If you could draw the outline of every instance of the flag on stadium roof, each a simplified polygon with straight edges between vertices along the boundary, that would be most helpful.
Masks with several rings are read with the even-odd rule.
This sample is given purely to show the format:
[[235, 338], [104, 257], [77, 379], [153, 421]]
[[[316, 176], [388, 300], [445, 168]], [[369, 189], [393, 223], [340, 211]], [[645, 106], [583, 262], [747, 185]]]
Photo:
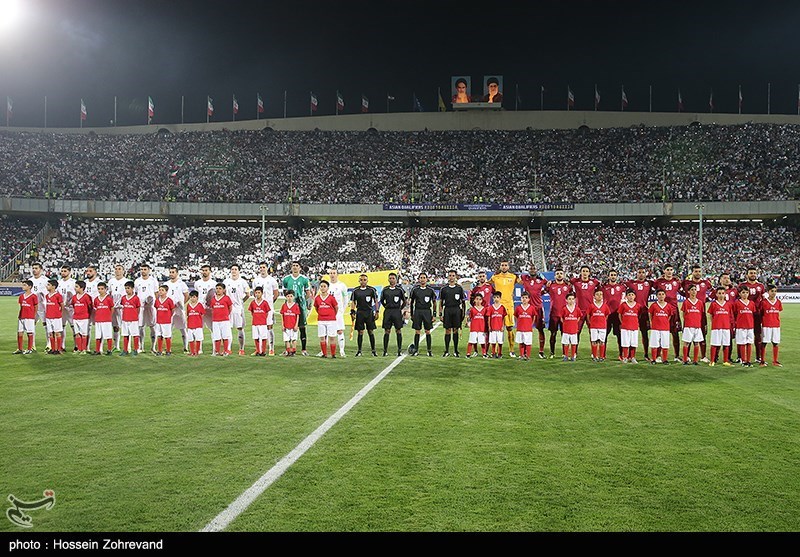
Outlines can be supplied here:
[[622, 86], [621, 93], [621, 108], [624, 112], [625, 107], [626, 109], [628, 105], [628, 100], [626, 94], [624, 90], [624, 86]]
[[150, 124], [154, 115], [154, 103], [151, 97], [148, 96], [148, 124]]
[[596, 111], [598, 107], [600, 102], [600, 94], [597, 88], [597, 85], [595, 84], [595, 109]]
[[7, 120], [11, 118], [13, 115], [13, 105], [12, 100], [8, 95], [7, 98]]
[[238, 114], [239, 107], [238, 102], [234, 93], [233, 98], [232, 106], [233, 108], [233, 113], [234, 117], [237, 113]]
[[213, 104], [213, 100], [209, 95], [207, 98], [207, 117], [213, 116], [214, 110]]
[[568, 110], [574, 107], [575, 101], [574, 95], [570, 87], [568, 85], [567, 98], [567, 106]]
[[264, 112], [264, 104], [260, 94], [257, 93], [257, 114], [265, 113]]
[[713, 88], [710, 92], [709, 101], [709, 108], [710, 112], [713, 112], [714, 108], [713, 97]]
[[361, 109], [362, 113], [367, 113], [369, 108], [369, 101], [367, 97], [363, 95], [362, 96]]
[[83, 100], [84, 99], [81, 99], [80, 104], [80, 117], [81, 121], [83, 121], [87, 119], [87, 109]]
[[311, 112], [315, 112], [317, 109], [318, 103], [317, 98], [312, 91], [310, 94], [310, 108]]
[[390, 101], [394, 101], [395, 99], [395, 97], [391, 95], [387, 94], [387, 100]]
[[342, 96], [340, 92], [337, 89], [336, 96], [336, 105], [337, 115], [339, 111], [343, 111], [344, 107], [344, 101]]
[[413, 96], [413, 111], [420, 112], [424, 112], [424, 109], [419, 100], [414, 93]]
[[741, 85], [739, 85], [738, 100], [738, 104], [739, 114], [741, 114], [742, 105], [743, 103], [743, 99], [741, 89]]
[[438, 92], [438, 111], [443, 112], [447, 111], [446, 110], [446, 106], [442, 97], [441, 93], [441, 89], [439, 87]]
[[684, 105], [680, 89], [678, 89], [677, 101], [678, 105], [678, 112], [682, 112], [684, 108]]

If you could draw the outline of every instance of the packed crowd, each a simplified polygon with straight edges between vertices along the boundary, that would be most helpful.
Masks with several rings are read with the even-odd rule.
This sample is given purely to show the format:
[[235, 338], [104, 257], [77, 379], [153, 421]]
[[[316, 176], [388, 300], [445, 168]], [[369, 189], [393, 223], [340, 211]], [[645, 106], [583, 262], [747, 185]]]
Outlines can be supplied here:
[[19, 253], [38, 232], [42, 228], [43, 224], [36, 221], [10, 217], [6, 215], [0, 217], [0, 265], [4, 265], [17, 257]]
[[0, 133], [0, 192], [1, 196], [217, 202], [381, 203], [390, 201], [459, 202], [619, 202], [720, 200], [725, 201], [795, 199], [799, 195], [800, 161], [795, 155], [800, 143], [800, 127], [789, 125], [751, 124], [734, 126], [647, 127], [569, 130], [406, 132], [322, 132], [232, 131], [145, 135], [59, 135], [40, 133]]
[[[549, 268], [575, 269], [585, 264], [593, 269], [616, 270], [624, 277], [634, 277], [638, 265], [644, 264], [649, 268], [658, 269], [667, 264], [674, 265], [677, 274], [686, 274], [699, 258], [699, 234], [697, 225], [682, 225], [651, 227], [617, 225], [587, 226], [565, 225], [550, 225], [545, 234], [546, 261]], [[738, 272], [753, 266], [760, 270], [763, 276], [780, 285], [800, 284], [800, 231], [794, 228], [751, 225], [725, 225], [714, 224], [703, 226], [703, 265], [706, 275], [717, 276], [723, 272]]]

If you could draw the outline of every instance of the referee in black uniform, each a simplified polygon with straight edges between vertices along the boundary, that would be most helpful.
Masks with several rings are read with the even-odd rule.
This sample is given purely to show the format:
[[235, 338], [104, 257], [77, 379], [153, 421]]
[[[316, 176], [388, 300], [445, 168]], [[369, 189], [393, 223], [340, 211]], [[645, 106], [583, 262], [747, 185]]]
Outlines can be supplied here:
[[374, 331], [376, 327], [375, 321], [378, 313], [378, 298], [377, 291], [372, 287], [367, 285], [368, 279], [366, 274], [359, 275], [359, 287], [353, 289], [351, 296], [351, 316], [355, 321], [354, 328], [358, 332], [357, 349], [356, 357], [362, 356], [363, 333], [366, 328], [369, 337], [372, 355], [376, 356]]
[[384, 333], [383, 344], [384, 348], [383, 353], [384, 357], [388, 355], [388, 346], [391, 329], [394, 328], [396, 333], [398, 356], [402, 355], [402, 329], [404, 322], [402, 311], [406, 303], [406, 298], [405, 293], [401, 287], [397, 285], [398, 279], [397, 274], [392, 272], [388, 276], [389, 286], [383, 288], [381, 293], [380, 302], [384, 308], [383, 325]]
[[459, 334], [463, 321], [465, 313], [465, 293], [463, 289], [457, 282], [457, 274], [453, 269], [448, 272], [448, 284], [444, 286], [440, 289], [439, 309], [439, 314], [442, 320], [445, 331], [444, 339], [445, 343], [445, 350], [442, 357], [450, 356], [449, 351], [451, 336], [452, 335], [454, 347], [454, 356], [459, 357], [458, 345], [459, 341]]
[[413, 287], [409, 295], [412, 318], [412, 327], [415, 331], [414, 342], [416, 349], [415, 356], [419, 353], [420, 332], [424, 326], [426, 336], [427, 352], [429, 357], [432, 356], [431, 347], [431, 332], [433, 325], [433, 308], [436, 301], [436, 294], [434, 290], [427, 285], [427, 274], [423, 272], [419, 274], [418, 284]]

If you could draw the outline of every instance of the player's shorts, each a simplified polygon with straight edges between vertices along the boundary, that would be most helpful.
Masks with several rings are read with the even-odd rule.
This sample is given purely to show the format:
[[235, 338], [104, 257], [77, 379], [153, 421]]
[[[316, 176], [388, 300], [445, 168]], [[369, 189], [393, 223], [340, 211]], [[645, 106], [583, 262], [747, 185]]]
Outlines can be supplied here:
[[186, 316], [182, 307], [181, 308], [175, 307], [173, 311], [172, 320], [172, 326], [177, 329], [180, 330], [186, 329]]
[[649, 337], [649, 346], [651, 349], [656, 348], [669, 348], [670, 336], [670, 331], [659, 330], [651, 329]]
[[551, 312], [549, 319], [548, 328], [551, 333], [555, 333], [562, 329], [562, 323], [560, 317]]
[[122, 337], [139, 337], [139, 330], [138, 321], [123, 321], [120, 328]]
[[[301, 313], [298, 319], [298, 327], [303, 328], [307, 326], [307, 317], [310, 310], [307, 309], [306, 302], [304, 299], [297, 303], [299, 303], [301, 309]], [[374, 330], [374, 325], [373, 328]]]
[[478, 344], [482, 345], [486, 343], [486, 333], [482, 332], [477, 332], [471, 331], [469, 334], [468, 344]]
[[18, 332], [23, 333], [21, 332], [30, 333], [35, 333], [35, 319], [18, 319]]
[[80, 335], [88, 337], [90, 332], [89, 319], [78, 319], [74, 321], [74, 332], [76, 335]]
[[683, 342], [690, 343], [692, 342], [699, 343], [704, 341], [704, 335], [701, 328], [687, 327], [683, 329], [682, 338]]
[[154, 309], [152, 305], [144, 305], [140, 308], [139, 321], [139, 327], [153, 327], [156, 322]]
[[95, 322], [95, 340], [105, 339], [109, 340], [113, 338], [113, 329], [112, 324], [109, 320], [108, 322]]
[[502, 345], [504, 343], [504, 339], [506, 332], [503, 330], [499, 331], [490, 331], [488, 335], [490, 345], [491, 344], [498, 344]]
[[318, 335], [319, 338], [330, 337], [338, 337], [336, 321], [319, 321], [317, 325]]
[[212, 321], [212, 340], [216, 341], [224, 339], [232, 340], [231, 325], [231, 320], [227, 320], [223, 321]]
[[62, 322], [65, 326], [73, 323], [73, 317], [74, 309], [71, 307], [65, 307], [62, 311]]
[[523, 332], [517, 331], [515, 337], [515, 341], [519, 344], [532, 345], [533, 339], [533, 332]]
[[630, 330], [622, 328], [620, 331], [620, 341], [622, 347], [631, 347], [635, 348], [638, 347], [639, 334], [639, 330]]
[[731, 343], [731, 331], [728, 329], [712, 329], [710, 337], [710, 344], [713, 346], [729, 346]]
[[754, 344], [754, 329], [736, 329], [736, 343], [738, 346], [750, 344]]
[[432, 311], [425, 309], [415, 310], [412, 319], [412, 329], [418, 331], [423, 329], [427, 331], [432, 329], [433, 326]]
[[618, 312], [612, 312], [607, 318], [606, 335], [610, 332], [614, 334], [618, 339], [620, 335], [621, 324], [620, 320], [620, 316]]
[[515, 323], [514, 322], [514, 307], [513, 303], [509, 305], [504, 303], [503, 305], [506, 309], [507, 312], [505, 318], [505, 323], [504, 323], [506, 327], [513, 327]]
[[298, 336], [297, 332], [293, 329], [283, 329], [283, 341], [286, 342], [296, 341]]
[[172, 324], [161, 324], [157, 323], [154, 328], [156, 337], [172, 338]]
[[562, 345], [578, 345], [578, 333], [563, 333], [562, 331], [561, 342]]
[[252, 325], [252, 338], [255, 340], [264, 340], [268, 339], [269, 334], [268, 325]]
[[605, 329], [596, 329], [590, 328], [590, 342], [599, 342], [603, 343], [606, 342], [607, 330]]
[[443, 325], [445, 329], [459, 329], [462, 327], [463, 315], [460, 307], [445, 307], [443, 310]]
[[767, 343], [780, 344], [780, 327], [762, 327], [762, 343]]
[[385, 309], [384, 311], [382, 328], [386, 330], [394, 328], [400, 330], [404, 325], [404, 321], [401, 309]]
[[374, 312], [370, 311], [358, 310], [356, 314], [355, 327], [355, 331], [362, 331], [366, 328], [368, 331], [372, 331], [376, 328]]
[[63, 323], [61, 318], [54, 318], [56, 319], [49, 318], [45, 318], [45, 329], [48, 334], [57, 333], [63, 332]]
[[[121, 327], [122, 321], [122, 309], [112, 309], [112, 327], [117, 329]], [[140, 317], [141, 315], [141, 308], [140, 310]]]
[[232, 328], [243, 328], [245, 325], [244, 310], [242, 306], [232, 306], [230, 313], [230, 323]]
[[188, 329], [188, 342], [198, 341], [202, 342], [204, 339], [203, 328], [198, 328]]

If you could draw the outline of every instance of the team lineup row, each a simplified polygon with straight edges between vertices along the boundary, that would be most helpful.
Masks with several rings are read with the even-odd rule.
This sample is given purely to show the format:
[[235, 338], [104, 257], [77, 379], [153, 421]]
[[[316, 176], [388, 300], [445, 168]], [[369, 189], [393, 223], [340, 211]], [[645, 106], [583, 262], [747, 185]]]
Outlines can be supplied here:
[[[713, 364], [720, 356], [728, 366], [734, 339], [742, 365], [751, 365], [753, 344], [757, 363], [765, 365], [766, 344], [773, 343], [773, 365], [778, 365], [781, 302], [776, 297], [777, 288], [759, 283], [756, 268], [747, 269], [747, 279], [735, 288], [728, 274], [721, 275], [715, 288], [696, 265], [687, 279], [679, 280], [667, 265], [658, 279], [650, 279], [646, 267], [639, 268], [636, 279], [620, 282], [616, 271], [610, 271], [606, 283], [592, 277], [589, 267], [583, 266], [578, 277], [567, 280], [563, 269], [558, 269], [552, 282], [541, 277], [534, 265], [518, 276], [510, 271], [506, 260], [493, 275], [480, 271], [469, 294], [460, 285], [455, 271], [448, 272], [448, 283], [437, 292], [427, 284], [427, 275], [422, 273], [409, 293], [399, 286], [396, 273], [389, 273], [389, 284], [378, 293], [364, 273], [351, 293], [334, 268], [329, 270], [330, 280], [321, 280], [316, 294], [296, 261], [280, 285], [263, 262], [251, 286], [235, 263], [230, 268], [230, 277], [221, 282], [211, 279], [209, 265], [204, 265], [191, 291], [172, 266], [169, 280], [160, 285], [146, 263], [140, 267], [141, 276], [131, 282], [120, 264], [106, 283], [92, 266], [87, 267], [85, 280], [73, 280], [70, 267], [62, 266], [60, 280], [46, 278], [36, 263], [19, 299], [18, 354], [35, 352], [35, 321], [43, 320], [48, 339], [47, 353], [63, 354], [66, 328], [72, 328], [76, 352], [89, 353], [90, 324], [94, 324], [94, 355], [99, 355], [104, 341], [109, 355], [117, 348], [123, 356], [142, 353], [145, 329], [150, 328], [151, 352], [171, 356], [172, 328], [180, 331], [185, 352], [192, 357], [202, 353], [203, 330], [210, 329], [216, 355], [231, 355], [232, 331], [236, 330], [240, 356], [245, 354], [245, 303], [251, 316], [255, 355], [275, 355], [274, 308], [282, 287], [286, 299], [280, 309], [286, 357], [295, 355], [299, 339], [302, 353], [307, 356], [307, 316], [315, 310], [322, 357], [345, 357], [345, 313], [349, 306], [353, 325], [350, 336], [358, 332], [356, 357], [361, 355], [366, 330], [372, 355], [377, 356], [374, 332], [381, 307], [383, 311], [383, 355], [387, 356], [391, 330], [395, 331], [398, 356], [403, 352], [402, 329], [409, 318], [415, 335], [408, 354], [418, 355], [421, 335], [424, 330], [428, 355], [432, 356], [431, 331], [438, 318], [445, 329], [443, 356], [459, 356], [460, 330], [468, 326], [467, 357], [501, 358], [505, 336], [508, 341], [509, 356], [516, 357], [515, 343], [522, 359], [531, 359], [534, 328], [539, 332], [539, 357], [544, 359], [545, 327], [550, 330], [550, 358], [554, 358], [557, 333], [561, 332], [562, 360], [575, 360], [583, 326], [589, 327], [593, 361], [605, 361], [608, 334], [615, 334], [621, 361], [635, 363], [640, 332], [647, 360], [667, 363], [670, 335], [677, 360], [687, 365], [701, 361]], [[711, 360], [706, 357], [707, 315], [711, 315]], [[549, 318], [545, 321], [543, 295], [550, 298]], [[522, 287], [521, 303], [514, 304], [514, 288]], [[689, 360], [689, 349], [694, 346], [694, 358]], [[23, 351], [23, 340], [27, 334], [28, 346]], [[679, 306], [678, 294], [686, 299]]]

